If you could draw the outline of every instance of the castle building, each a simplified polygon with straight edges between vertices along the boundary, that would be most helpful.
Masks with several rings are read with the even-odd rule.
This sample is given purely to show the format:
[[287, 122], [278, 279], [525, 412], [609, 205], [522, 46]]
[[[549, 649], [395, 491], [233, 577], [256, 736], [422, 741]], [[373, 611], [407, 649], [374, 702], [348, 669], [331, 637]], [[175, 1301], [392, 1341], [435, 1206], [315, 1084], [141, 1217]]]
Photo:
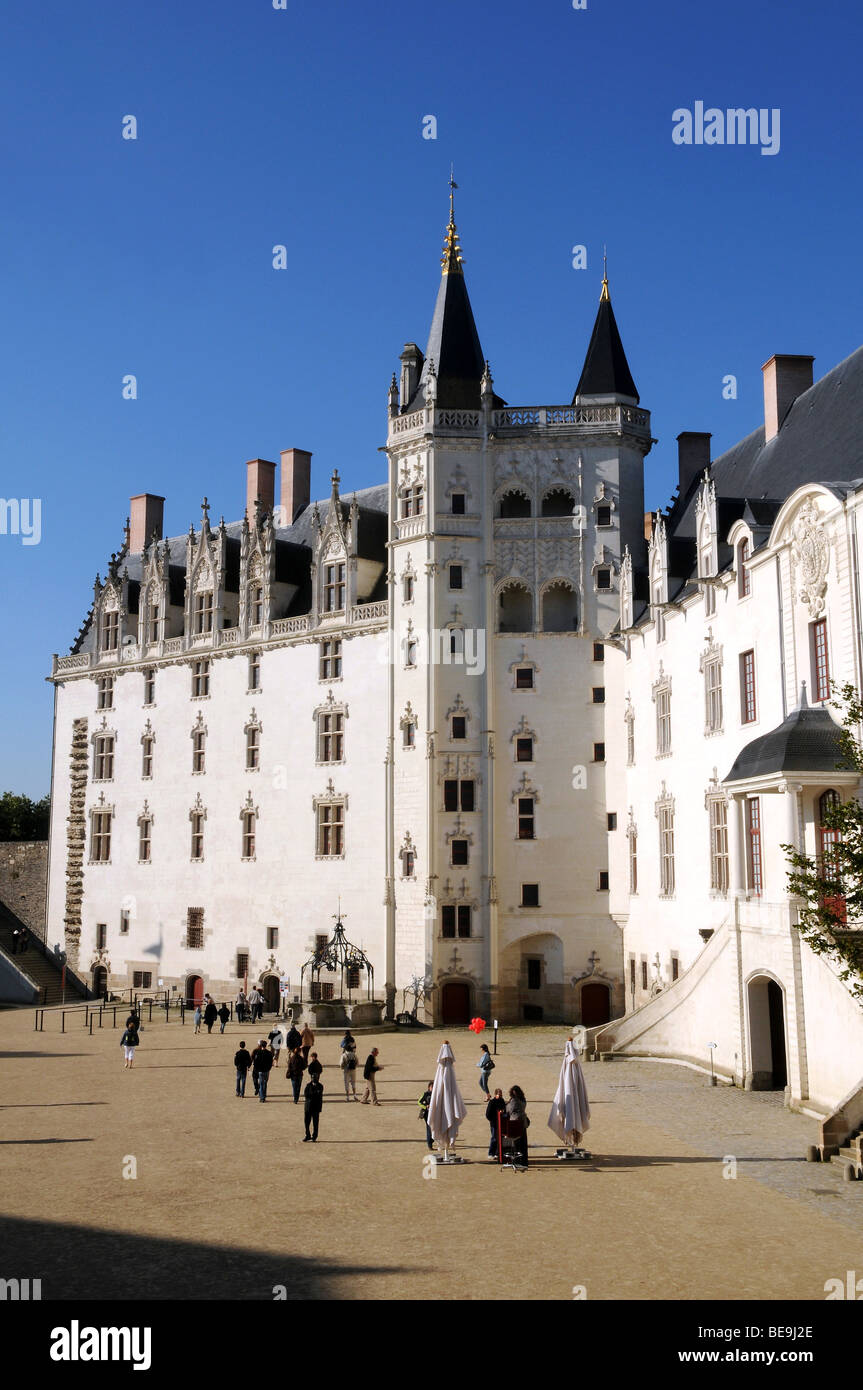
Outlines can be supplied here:
[[[311, 454], [297, 448], [283, 452], [278, 502], [275, 463], [257, 458], [247, 465], [245, 516], [237, 522], [211, 521], [206, 498], [199, 524], [182, 537], [163, 537], [163, 498], [134, 496], [124, 543], [94, 587], [93, 603], [70, 655], [53, 660], [56, 701], [48, 928], [53, 940], [62, 930], [71, 965], [97, 989], [138, 987], [229, 997], [246, 981], [261, 981], [269, 1003], [298, 992], [302, 966], [329, 935], [336, 909], [374, 967], [376, 991], [392, 1017], [420, 990], [425, 1021], [458, 1024], [474, 1016], [600, 1024], [624, 1011], [621, 931], [610, 912], [606, 789], [606, 650], [602, 636], [616, 625], [621, 564], [643, 535], [643, 462], [651, 443], [649, 413], [640, 407], [604, 281], [595, 326], [571, 404], [511, 407], [496, 394], [468, 297], [451, 198], [441, 279], [425, 353], [408, 342], [388, 395], [387, 481], [343, 497], [334, 473], [329, 500], [310, 500]], [[323, 972], [315, 986], [324, 1001], [337, 985]], [[348, 985], [360, 995], [368, 983], [357, 970]]]

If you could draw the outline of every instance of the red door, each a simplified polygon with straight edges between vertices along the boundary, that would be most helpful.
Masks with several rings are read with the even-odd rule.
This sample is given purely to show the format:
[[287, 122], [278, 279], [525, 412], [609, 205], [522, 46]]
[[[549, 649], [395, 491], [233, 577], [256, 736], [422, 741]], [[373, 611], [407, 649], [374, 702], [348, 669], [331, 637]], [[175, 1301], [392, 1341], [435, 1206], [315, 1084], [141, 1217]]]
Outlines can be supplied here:
[[199, 976], [191, 976], [187, 978], [186, 987], [186, 1003], [187, 1007], [194, 1008], [202, 1003], [203, 995], [203, 979]]
[[448, 983], [443, 986], [441, 1002], [441, 1021], [443, 1025], [466, 1025], [470, 1020], [470, 986], [465, 983]]
[[585, 1027], [592, 1027], [610, 1021], [610, 1003], [608, 987], [596, 982], [584, 985], [581, 992], [581, 1024]]

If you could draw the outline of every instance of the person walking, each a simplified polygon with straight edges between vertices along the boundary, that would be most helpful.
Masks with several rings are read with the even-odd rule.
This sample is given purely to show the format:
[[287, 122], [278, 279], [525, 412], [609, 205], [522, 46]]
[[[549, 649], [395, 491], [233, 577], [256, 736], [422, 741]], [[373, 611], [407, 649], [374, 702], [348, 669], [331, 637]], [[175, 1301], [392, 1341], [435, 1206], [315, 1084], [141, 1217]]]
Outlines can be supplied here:
[[262, 1053], [266, 1048], [266, 1040], [261, 1038], [253, 1049], [251, 1054], [252, 1064], [252, 1077], [255, 1096], [259, 1094], [260, 1064], [260, 1057]]
[[345, 1032], [345, 1033], [339, 1045], [342, 1051], [351, 1051], [355, 1050], [356, 1044], [349, 1027]]
[[515, 1151], [522, 1160], [524, 1167], [528, 1167], [528, 1151], [527, 1130], [530, 1122], [526, 1112], [526, 1098], [523, 1091], [519, 1086], [515, 1085], [509, 1090], [509, 1099], [505, 1107], [511, 1130], [515, 1129]]
[[236, 1096], [244, 1098], [248, 1071], [252, 1064], [252, 1057], [246, 1047], [245, 1042], [241, 1040], [238, 1050], [235, 1054], [234, 1063], [236, 1070]]
[[427, 1144], [428, 1149], [432, 1150], [434, 1146], [430, 1128], [428, 1121], [428, 1115], [433, 1085], [433, 1081], [429, 1081], [427, 1085], [427, 1089], [419, 1099], [419, 1118], [425, 1121]]
[[204, 1009], [204, 1022], [207, 1028], [208, 1035], [210, 1034], [218, 1016], [218, 1012], [215, 1004], [211, 999]]
[[238, 1023], [242, 1023], [246, 1021], [247, 998], [242, 987], [238, 992], [235, 1002], [236, 1019]]
[[140, 1031], [141, 1026], [140, 1021], [140, 1017], [136, 1010], [133, 1008], [126, 1020], [125, 1027], [134, 1029], [136, 1031]]
[[225, 1027], [230, 1017], [230, 1012], [224, 1001], [216, 1013], [220, 1021], [220, 1034], [224, 1034]]
[[315, 1036], [313, 1031], [307, 1023], [301, 1033], [301, 1046], [305, 1062], [308, 1062], [309, 1054], [311, 1048], [314, 1044]]
[[274, 1059], [272, 1048], [266, 1043], [260, 1050], [258, 1056], [258, 1092], [260, 1101], [265, 1103], [267, 1094], [267, 1086]]
[[[317, 1077], [312, 1077], [304, 1089], [304, 1112], [305, 1134], [304, 1142], [317, 1142], [320, 1118], [323, 1100], [323, 1086]], [[314, 1132], [309, 1134], [310, 1124]]]
[[506, 1102], [504, 1098], [502, 1089], [497, 1088], [486, 1106], [486, 1118], [490, 1126], [490, 1138], [488, 1156], [494, 1160], [498, 1160], [499, 1154], [498, 1115], [506, 1109]]
[[340, 1063], [343, 1073], [346, 1102], [350, 1101], [351, 1092], [355, 1101], [359, 1100], [356, 1089], [356, 1072], [358, 1064], [357, 1052], [352, 1047], [343, 1050]]
[[313, 1051], [310, 1055], [308, 1066], [308, 1070], [309, 1078], [319, 1081], [323, 1068], [318, 1058], [317, 1052]]
[[283, 1035], [281, 1026], [277, 1024], [273, 1028], [268, 1035], [268, 1039], [273, 1049], [274, 1065], [277, 1065], [282, 1045]]
[[371, 1102], [375, 1105], [380, 1105], [376, 1090], [376, 1074], [383, 1068], [376, 1062], [380, 1050], [374, 1046], [366, 1061], [363, 1072], [363, 1077], [366, 1083], [366, 1089], [361, 1103], [367, 1104]]
[[306, 1070], [306, 1062], [303, 1056], [301, 1048], [297, 1048], [291, 1053], [287, 1067], [287, 1073], [292, 1085], [294, 1104], [299, 1103], [301, 1085], [304, 1071]]
[[196, 1034], [200, 1033], [203, 1015], [200, 1003], [195, 1006], [194, 1015], [194, 1033]]
[[135, 1050], [139, 1044], [139, 1035], [136, 1027], [127, 1026], [121, 1038], [121, 1045], [124, 1049], [124, 1069], [132, 1069], [134, 1061]]
[[302, 1046], [302, 1038], [300, 1033], [293, 1022], [287, 1036], [285, 1046], [289, 1055]]
[[486, 1097], [489, 1097], [489, 1082], [490, 1072], [494, 1069], [495, 1064], [491, 1056], [487, 1044], [481, 1045], [481, 1056], [476, 1065], [480, 1070], [479, 1086]]

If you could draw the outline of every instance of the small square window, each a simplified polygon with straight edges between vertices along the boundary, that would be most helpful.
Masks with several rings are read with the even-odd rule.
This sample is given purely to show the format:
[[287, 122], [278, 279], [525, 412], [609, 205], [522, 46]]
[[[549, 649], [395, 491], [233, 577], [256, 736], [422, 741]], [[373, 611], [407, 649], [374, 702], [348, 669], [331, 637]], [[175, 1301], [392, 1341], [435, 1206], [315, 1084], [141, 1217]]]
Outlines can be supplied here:
[[609, 871], [600, 871], [599, 874], [598, 891], [608, 891], [609, 887]]
[[452, 717], [452, 740], [461, 740], [466, 739], [466, 716], [457, 715]]
[[595, 704], [605, 704], [605, 687], [594, 687], [592, 690], [592, 702]]
[[236, 963], [235, 978], [242, 979], [248, 974], [249, 966], [249, 957], [248, 953], [242, 952], [237, 952]]
[[466, 511], [466, 494], [459, 492], [451, 494], [451, 514], [456, 515], [464, 515]]
[[534, 689], [534, 668], [529, 666], [516, 668], [516, 676], [515, 685], [517, 689]]
[[526, 883], [521, 885], [521, 907], [539, 907], [539, 885]]
[[605, 762], [606, 753], [605, 744], [604, 742], [596, 742], [593, 746], [593, 761], [599, 763]]
[[598, 528], [607, 528], [611, 526], [612, 522], [612, 507], [608, 504], [599, 504], [596, 510], [596, 524]]
[[617, 828], [617, 813], [607, 813], [607, 827], [608, 831], [615, 831]]
[[596, 570], [596, 583], [598, 591], [607, 591], [611, 589], [611, 571], [607, 568], [603, 567]]
[[593, 642], [593, 662], [600, 662], [604, 661], [604, 644], [601, 642]]
[[529, 762], [533, 761], [533, 738], [518, 738], [516, 741], [516, 761], [521, 762]]
[[451, 862], [453, 866], [468, 866], [468, 841], [464, 839], [453, 839], [451, 842]]

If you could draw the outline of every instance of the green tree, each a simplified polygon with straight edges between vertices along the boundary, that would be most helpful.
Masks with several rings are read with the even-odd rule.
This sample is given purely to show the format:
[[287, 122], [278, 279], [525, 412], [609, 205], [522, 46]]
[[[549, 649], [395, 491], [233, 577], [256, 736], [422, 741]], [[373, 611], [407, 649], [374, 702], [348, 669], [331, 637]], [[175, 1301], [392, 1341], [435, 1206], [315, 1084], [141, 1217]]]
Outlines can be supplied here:
[[[825, 830], [833, 833], [823, 852], [814, 857], [795, 851], [791, 845], [782, 845], [790, 866], [788, 878], [789, 891], [802, 900], [797, 929], [815, 953], [824, 955], [839, 967], [839, 978], [845, 982], [853, 996], [863, 1004], [863, 932], [857, 924], [863, 925], [863, 804], [856, 794], [846, 801], [836, 800], [823, 808], [822, 821]], [[839, 736], [840, 758], [836, 768], [857, 771], [863, 779], [863, 746], [857, 733], [863, 724], [863, 698], [853, 685], [846, 683], [841, 686], [833, 686], [834, 699], [829, 703], [844, 715]]]
[[29, 797], [7, 791], [0, 796], [0, 841], [26, 841], [47, 840], [49, 828], [50, 806], [50, 797], [46, 796], [34, 803]]

